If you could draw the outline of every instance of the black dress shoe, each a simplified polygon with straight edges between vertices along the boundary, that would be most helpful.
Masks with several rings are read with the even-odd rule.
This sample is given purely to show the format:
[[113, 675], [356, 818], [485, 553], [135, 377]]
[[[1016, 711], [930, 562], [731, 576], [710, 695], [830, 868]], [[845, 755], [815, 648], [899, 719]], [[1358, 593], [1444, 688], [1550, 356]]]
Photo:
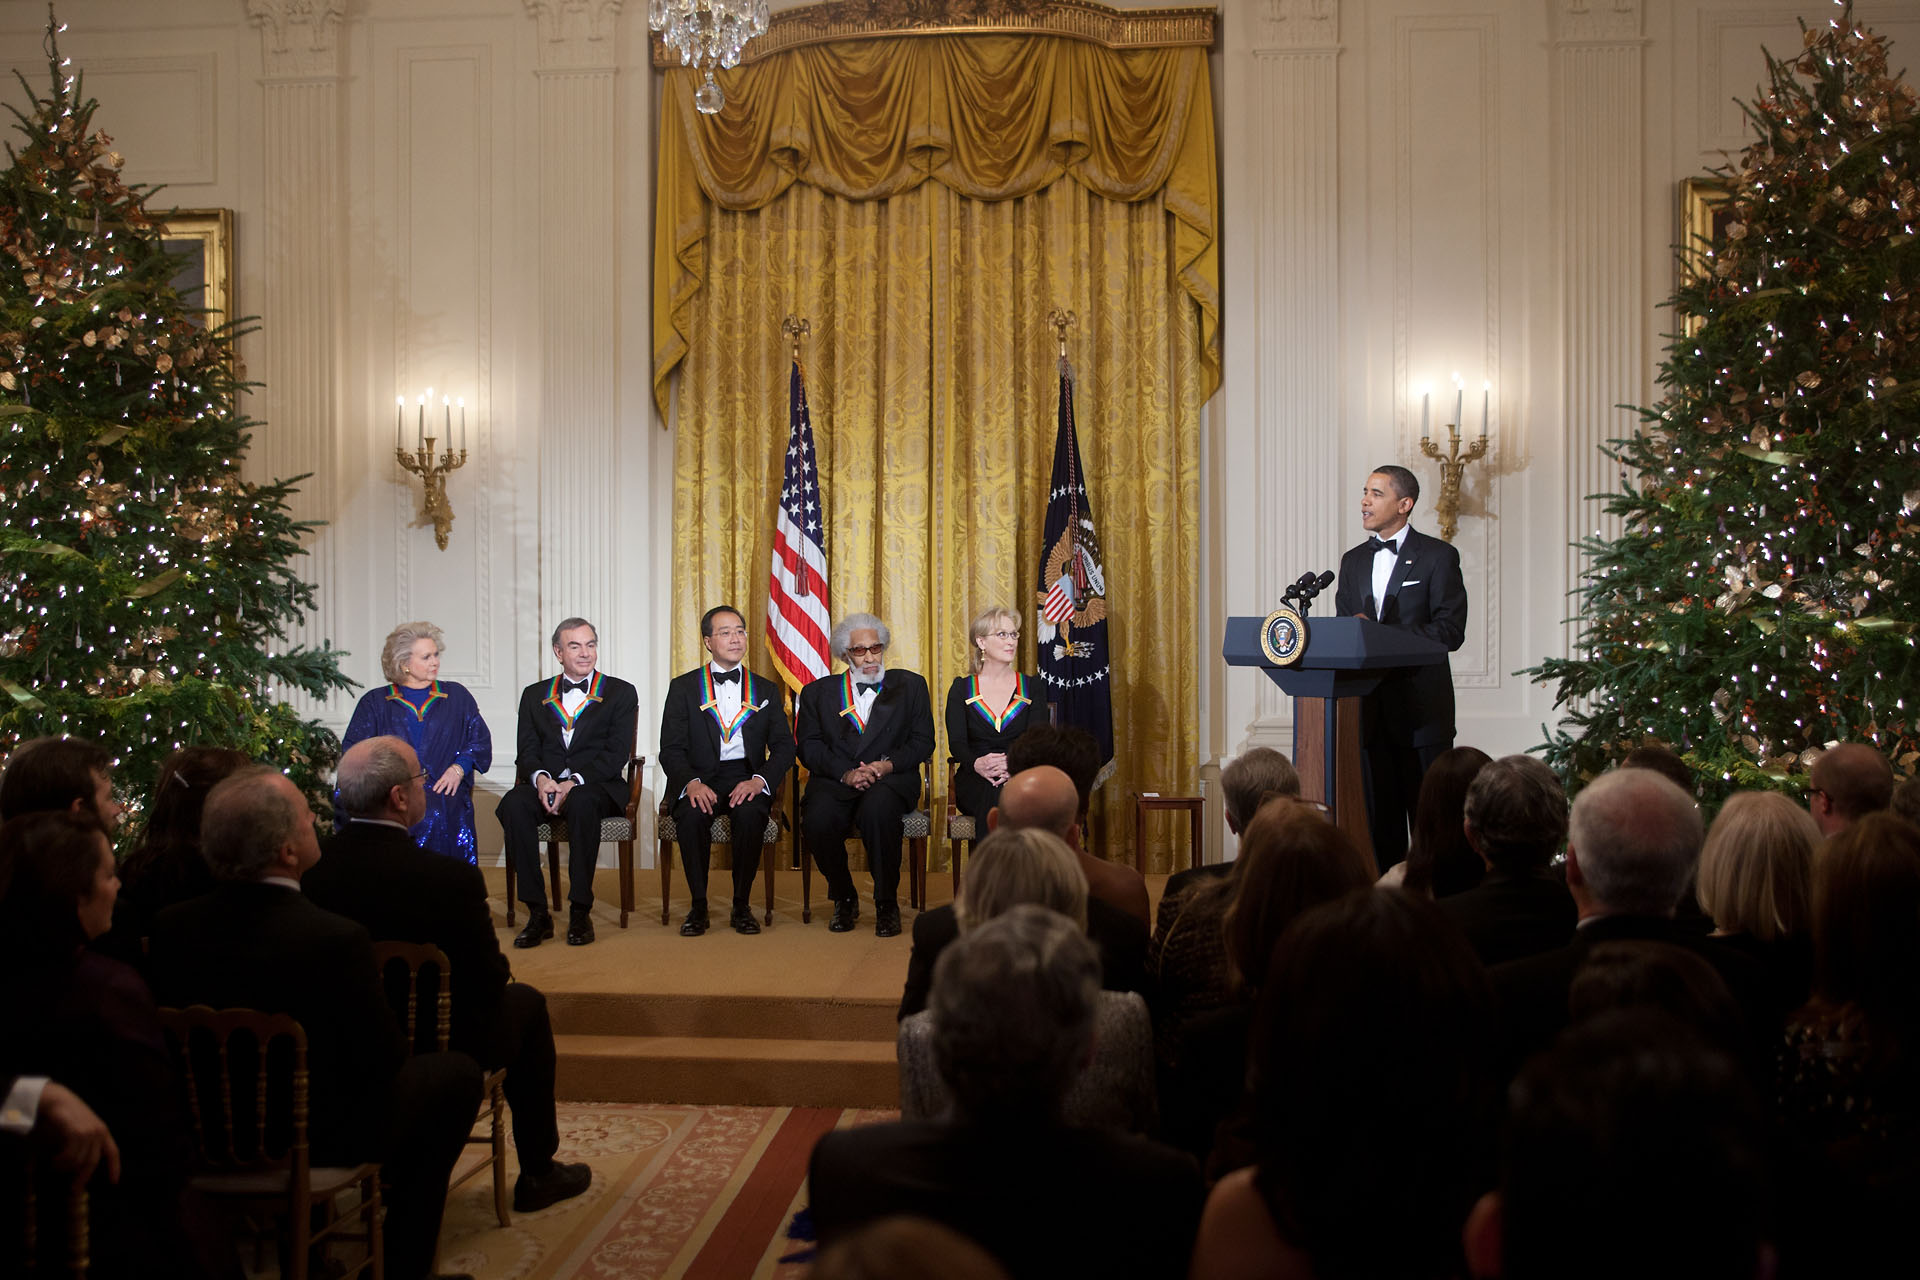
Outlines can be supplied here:
[[590, 911], [586, 908], [574, 907], [570, 913], [570, 920], [566, 938], [568, 945], [577, 946], [593, 943], [595, 935], [590, 916]]
[[690, 910], [680, 928], [680, 935], [688, 937], [695, 937], [703, 935], [709, 927], [709, 918], [707, 909], [703, 904]]
[[835, 901], [831, 920], [828, 927], [831, 932], [847, 932], [855, 928], [859, 915], [859, 904], [857, 899]]
[[876, 904], [875, 912], [876, 920], [875, 933], [877, 937], [890, 937], [897, 936], [902, 932], [901, 917], [897, 904], [891, 903]]
[[516, 1181], [513, 1200], [513, 1210], [518, 1213], [534, 1212], [578, 1195], [587, 1190], [591, 1182], [591, 1169], [586, 1163], [562, 1163], [555, 1160], [544, 1173], [536, 1174], [522, 1173]]
[[548, 910], [540, 908], [530, 908], [526, 925], [513, 941], [514, 947], [524, 949], [535, 947], [543, 940], [554, 936], [555, 930], [551, 914]]
[[761, 927], [755, 919], [751, 906], [735, 905], [730, 915], [730, 925], [735, 932], [744, 935], [753, 935], [761, 932]]

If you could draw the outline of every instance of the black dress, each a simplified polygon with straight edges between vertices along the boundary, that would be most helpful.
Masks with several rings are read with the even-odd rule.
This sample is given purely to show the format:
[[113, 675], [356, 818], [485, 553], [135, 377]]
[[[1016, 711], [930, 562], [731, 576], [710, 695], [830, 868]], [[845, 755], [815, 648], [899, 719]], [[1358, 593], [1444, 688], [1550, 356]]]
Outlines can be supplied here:
[[975, 771], [974, 764], [981, 756], [1001, 753], [1033, 723], [1035, 714], [1045, 714], [1039, 677], [1018, 672], [1015, 694], [1009, 706], [997, 711], [986, 706], [973, 675], [957, 677], [951, 685], [944, 715], [950, 755], [959, 764], [955, 779], [955, 804], [962, 813], [974, 817], [976, 835], [985, 837], [987, 813], [997, 805], [1000, 787], [990, 784]]

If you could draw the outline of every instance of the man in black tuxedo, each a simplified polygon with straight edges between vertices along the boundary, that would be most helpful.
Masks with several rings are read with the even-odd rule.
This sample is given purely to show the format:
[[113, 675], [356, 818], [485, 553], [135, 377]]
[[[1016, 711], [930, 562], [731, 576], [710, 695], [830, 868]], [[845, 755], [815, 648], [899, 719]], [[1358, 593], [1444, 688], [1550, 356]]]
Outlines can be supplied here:
[[701, 620], [701, 632], [711, 661], [673, 679], [667, 691], [660, 734], [660, 757], [692, 903], [680, 931], [683, 936], [699, 936], [708, 930], [707, 888], [712, 816], [731, 813], [734, 891], [729, 925], [740, 934], [758, 934], [749, 896], [761, 857], [762, 840], [776, 791], [794, 762], [796, 747], [777, 682], [747, 671], [743, 664], [748, 642], [744, 616], [724, 604], [708, 610]]
[[[1441, 643], [1451, 652], [1464, 643], [1468, 606], [1458, 552], [1450, 544], [1412, 529], [1407, 521], [1420, 493], [1417, 478], [1404, 467], [1389, 464], [1370, 473], [1363, 489], [1361, 512], [1370, 539], [1342, 556], [1334, 604], [1338, 615], [1364, 617]], [[1376, 859], [1381, 871], [1404, 859], [1421, 779], [1433, 760], [1452, 745], [1455, 734], [1455, 701], [1448, 661], [1390, 674], [1362, 704], [1362, 738], [1367, 776], [1367, 804]]]
[[177, 1008], [196, 1004], [288, 1014], [298, 1020], [308, 1037], [310, 1155], [315, 1166], [381, 1161], [388, 1189], [385, 1237], [386, 1273], [398, 1280], [416, 1280], [430, 1271], [443, 1213], [448, 1179], [472, 1125], [483, 1091], [478, 1065], [463, 1053], [417, 1053], [404, 1059], [400, 1033], [383, 991], [367, 929], [316, 905], [302, 893], [301, 878], [321, 857], [306, 799], [288, 778], [268, 766], [254, 766], [224, 778], [208, 795], [202, 821], [201, 848], [218, 883], [211, 893], [161, 911], [150, 927], [149, 979], [157, 1002]]
[[363, 925], [374, 940], [433, 944], [447, 955], [451, 973], [451, 1046], [489, 1068], [507, 1068], [503, 1091], [511, 1109], [519, 1172], [513, 1199], [516, 1212], [532, 1212], [585, 1191], [592, 1180], [588, 1164], [555, 1162], [559, 1139], [554, 1094], [556, 1051], [545, 997], [536, 987], [514, 982], [494, 931], [484, 879], [477, 866], [420, 850], [408, 832], [424, 817], [426, 776], [412, 747], [404, 739], [382, 736], [358, 742], [344, 754], [337, 771], [338, 802], [348, 824], [324, 844], [322, 860], [302, 877], [302, 887], [313, 902]]
[[891, 630], [875, 615], [857, 612], [842, 619], [832, 632], [831, 649], [848, 667], [843, 674], [814, 680], [801, 691], [798, 708], [798, 755], [811, 774], [802, 804], [803, 837], [826, 882], [833, 910], [829, 931], [849, 932], [858, 920], [858, 896], [848, 869], [845, 841], [857, 830], [865, 846], [872, 874], [877, 936], [892, 937], [902, 930], [897, 900], [905, 815], [916, 807], [921, 793], [920, 766], [931, 757], [935, 741], [929, 690], [920, 674], [884, 666]]
[[528, 922], [513, 943], [518, 948], [534, 947], [554, 933], [536, 833], [540, 824], [558, 816], [567, 822], [569, 857], [569, 945], [585, 945], [595, 939], [590, 915], [602, 820], [624, 813], [630, 787], [623, 776], [634, 746], [637, 721], [637, 693], [631, 684], [597, 671], [597, 631], [589, 621], [575, 617], [561, 622], [552, 635], [552, 647], [563, 673], [524, 690], [518, 712], [516, 783], [495, 808], [503, 833], [506, 856], [513, 861], [521, 901], [528, 907]]

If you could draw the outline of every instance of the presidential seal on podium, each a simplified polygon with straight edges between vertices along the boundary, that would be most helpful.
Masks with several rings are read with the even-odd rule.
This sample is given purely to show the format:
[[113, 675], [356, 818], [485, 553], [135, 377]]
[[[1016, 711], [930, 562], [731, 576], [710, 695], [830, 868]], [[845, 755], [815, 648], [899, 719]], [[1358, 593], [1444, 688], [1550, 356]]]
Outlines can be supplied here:
[[1261, 647], [1268, 661], [1275, 666], [1290, 666], [1296, 663], [1304, 653], [1308, 637], [1306, 620], [1298, 610], [1290, 605], [1283, 604], [1267, 616], [1262, 624], [1260, 634]]

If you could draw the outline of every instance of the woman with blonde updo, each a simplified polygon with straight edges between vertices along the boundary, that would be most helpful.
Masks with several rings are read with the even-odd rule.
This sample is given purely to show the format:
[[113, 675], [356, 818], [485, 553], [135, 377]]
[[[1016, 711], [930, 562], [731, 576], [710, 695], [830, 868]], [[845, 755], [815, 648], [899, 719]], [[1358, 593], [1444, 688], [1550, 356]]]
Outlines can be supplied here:
[[392, 735], [411, 743], [426, 773], [427, 801], [425, 818], [410, 832], [422, 849], [478, 865], [472, 792], [474, 775], [486, 772], [491, 765], [491, 736], [472, 696], [461, 684], [438, 679], [444, 633], [428, 621], [403, 622], [385, 638], [381, 667], [388, 684], [371, 688], [359, 700], [342, 741], [342, 751], [367, 738]]
[[1045, 712], [1039, 678], [1017, 670], [1020, 616], [1005, 606], [993, 606], [975, 617], [970, 629], [970, 674], [954, 678], [944, 710], [949, 754], [958, 765], [954, 786], [956, 808], [974, 819], [976, 836], [987, 834], [987, 814], [996, 804], [1007, 775], [1006, 748]]

